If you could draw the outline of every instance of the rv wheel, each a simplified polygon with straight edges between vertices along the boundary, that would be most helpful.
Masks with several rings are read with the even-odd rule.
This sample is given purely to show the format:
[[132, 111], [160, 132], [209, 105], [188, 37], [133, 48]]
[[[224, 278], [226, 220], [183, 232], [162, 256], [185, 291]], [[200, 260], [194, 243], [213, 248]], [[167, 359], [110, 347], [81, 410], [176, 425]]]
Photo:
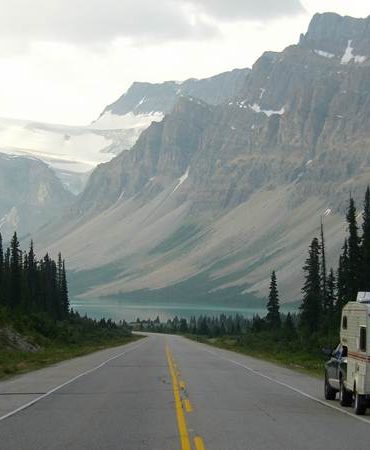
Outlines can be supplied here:
[[336, 396], [336, 390], [331, 387], [328, 381], [328, 378], [326, 373], [325, 375], [325, 380], [324, 389], [325, 399], [328, 400], [334, 400]]
[[366, 401], [364, 396], [359, 394], [355, 393], [355, 402], [354, 407], [356, 416], [357, 415], [364, 415], [366, 411]]
[[340, 385], [339, 398], [341, 406], [347, 407], [352, 405], [352, 393], [346, 389], [342, 380], [341, 378], [340, 380]]

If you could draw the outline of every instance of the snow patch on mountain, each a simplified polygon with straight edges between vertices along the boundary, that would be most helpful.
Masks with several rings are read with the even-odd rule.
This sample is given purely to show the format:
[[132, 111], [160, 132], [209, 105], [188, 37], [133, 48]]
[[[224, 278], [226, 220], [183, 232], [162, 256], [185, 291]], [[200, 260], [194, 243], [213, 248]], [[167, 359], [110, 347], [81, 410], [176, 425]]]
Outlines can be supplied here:
[[190, 167], [188, 167], [185, 173], [178, 179], [178, 183], [174, 189], [172, 193], [176, 192], [180, 187], [187, 179], [189, 175]]
[[[164, 114], [159, 112], [136, 115], [132, 113], [121, 116], [115, 115], [108, 111], [101, 116], [97, 121], [90, 125], [78, 127], [41, 123], [23, 120], [0, 118], [0, 152], [10, 157], [19, 156], [38, 159], [44, 162], [54, 169], [56, 173], [66, 187], [76, 194], [84, 187], [84, 181], [88, 174], [99, 164], [108, 162], [121, 151], [130, 149], [135, 143], [143, 130], [149, 127], [152, 122], [157, 122], [163, 120]], [[141, 100], [145, 102], [145, 97]]]
[[344, 54], [341, 60], [341, 64], [344, 65], [349, 63], [353, 60], [356, 63], [362, 63], [366, 61], [367, 57], [367, 56], [358, 55], [354, 55], [353, 52], [354, 48], [352, 46], [352, 40], [349, 40]]
[[59, 125], [54, 125], [37, 123], [7, 119], [0, 119], [0, 151], [5, 154], [34, 157], [47, 163], [57, 170], [67, 170], [71, 172], [82, 173], [90, 171], [98, 164], [109, 161], [115, 154], [101, 152], [112, 144], [112, 140], [106, 136], [83, 127], [70, 127]]
[[320, 50], [315, 49], [314, 52], [316, 54], [323, 57], [331, 59], [332, 58], [336, 56], [332, 53]]
[[272, 116], [273, 115], [283, 115], [285, 112], [285, 108], [283, 107], [279, 110], [269, 110], [261, 109], [261, 107], [256, 103], [252, 104], [254, 105], [248, 105], [250, 109], [251, 109], [257, 113], [263, 113], [268, 117]]
[[[161, 112], [153, 112], [146, 114], [139, 114], [137, 115], [131, 112], [124, 115], [118, 115], [114, 114], [110, 111], [105, 111], [96, 121], [92, 123], [90, 127], [91, 129], [100, 130], [136, 129], [141, 132], [145, 128], [149, 127], [152, 122], [160, 122], [164, 118], [164, 114]], [[138, 103], [140, 104], [144, 103], [145, 97]]]

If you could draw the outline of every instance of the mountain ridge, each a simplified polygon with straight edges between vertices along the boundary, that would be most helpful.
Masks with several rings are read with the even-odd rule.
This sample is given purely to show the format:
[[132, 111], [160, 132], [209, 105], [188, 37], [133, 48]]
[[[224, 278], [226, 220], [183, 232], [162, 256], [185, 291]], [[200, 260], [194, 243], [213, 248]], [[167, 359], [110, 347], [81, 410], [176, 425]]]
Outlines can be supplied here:
[[[335, 57], [315, 52], [316, 42], [309, 44], [306, 38], [280, 52], [265, 52], [256, 62], [246, 78], [238, 96], [222, 104], [212, 105], [191, 97], [180, 97], [172, 111], [160, 122], [152, 124], [140, 137], [130, 152], [122, 153], [109, 163], [101, 165], [92, 175], [84, 192], [77, 201], [68, 231], [60, 230], [58, 243], [44, 246], [52, 250], [57, 245], [70, 258], [72, 266], [82, 278], [99, 267], [122, 267], [115, 275], [108, 274], [81, 294], [87, 296], [121, 295], [124, 299], [144, 290], [159, 292], [182, 283], [183, 288], [201, 273], [211, 302], [213, 293], [223, 291], [228, 300], [230, 289], [242, 301], [245, 296], [264, 296], [271, 270], [277, 270], [283, 301], [295, 301], [299, 296], [301, 271], [308, 243], [318, 230], [321, 216], [325, 216], [329, 262], [335, 265], [345, 230], [343, 215], [349, 190], [358, 201], [363, 194], [370, 175], [370, 158], [367, 149], [370, 143], [370, 66], [367, 58], [355, 59], [361, 46], [361, 35], [353, 40], [355, 52], [342, 61], [348, 50], [348, 42], [344, 38]], [[333, 20], [331, 13], [313, 17], [307, 36], [318, 35], [317, 27], [325, 29]], [[104, 236], [104, 230], [110, 230], [110, 236]]]
[[11, 156], [0, 153], [0, 230], [4, 240], [8, 240], [16, 229], [20, 236], [30, 234], [34, 232], [46, 223], [51, 222], [57, 217], [62, 214], [64, 209], [70, 205], [74, 197], [62, 184], [51, 169], [44, 163], [36, 158], [16, 156]]

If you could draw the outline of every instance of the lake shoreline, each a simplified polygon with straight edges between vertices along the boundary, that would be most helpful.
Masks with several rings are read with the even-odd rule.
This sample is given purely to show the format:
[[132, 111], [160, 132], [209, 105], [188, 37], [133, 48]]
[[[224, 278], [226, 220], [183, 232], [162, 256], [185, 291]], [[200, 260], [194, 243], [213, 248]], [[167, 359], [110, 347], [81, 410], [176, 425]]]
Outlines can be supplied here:
[[[189, 319], [193, 316], [197, 317], [202, 316], [218, 316], [222, 314], [229, 315], [234, 315], [238, 314], [248, 318], [258, 315], [262, 317], [266, 315], [267, 311], [263, 301], [260, 307], [250, 307], [246, 306], [242, 307], [222, 305], [187, 304], [174, 302], [173, 304], [163, 303], [129, 303], [115, 299], [82, 299], [76, 298], [71, 301], [71, 307], [82, 315], [97, 319], [104, 318], [110, 318], [115, 321], [124, 320], [128, 322], [132, 322], [139, 318], [142, 320], [155, 320], [158, 316], [161, 321], [172, 319], [176, 316], [180, 318], [185, 318]], [[295, 303], [290, 304], [283, 304], [280, 309], [282, 313], [297, 312], [299, 306]]]

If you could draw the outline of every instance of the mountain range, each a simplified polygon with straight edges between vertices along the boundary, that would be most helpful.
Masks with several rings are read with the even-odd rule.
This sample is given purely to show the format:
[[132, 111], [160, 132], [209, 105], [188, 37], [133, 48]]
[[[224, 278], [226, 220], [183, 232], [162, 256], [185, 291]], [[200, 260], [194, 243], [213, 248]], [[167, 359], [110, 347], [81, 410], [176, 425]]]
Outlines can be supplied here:
[[181, 84], [169, 82], [158, 85], [135, 83], [125, 95], [107, 108], [93, 126], [149, 116], [157, 118], [140, 135], [129, 152], [126, 148], [110, 161], [99, 165], [92, 173], [83, 192], [72, 202], [67, 214], [63, 219], [44, 228], [37, 238], [43, 248], [53, 253], [62, 250], [72, 271], [74, 293], [89, 298], [118, 296], [123, 299], [138, 301], [153, 299], [170, 302], [211, 303], [246, 306], [265, 296], [271, 271], [277, 270], [282, 302], [299, 299], [302, 282], [302, 269], [309, 241], [319, 230], [321, 217], [324, 218], [329, 262], [335, 266], [345, 231], [344, 212], [350, 192], [359, 202], [370, 179], [370, 45], [370, 19], [357, 19], [326, 12], [314, 16], [306, 33], [301, 35], [298, 43], [280, 52], [265, 52], [250, 70], [238, 70], [202, 81], [190, 80]]
[[38, 160], [40, 168], [48, 166], [50, 170], [38, 173], [39, 183], [48, 184], [51, 176], [60, 180], [62, 185], [54, 179], [54, 186], [58, 185], [59, 189], [49, 190], [49, 203], [57, 206], [50, 208], [39, 205], [39, 213], [33, 212], [32, 219], [22, 215], [24, 199], [29, 198], [29, 186], [27, 182], [15, 183], [3, 183], [0, 204], [0, 231], [7, 240], [16, 228], [22, 234], [27, 235], [58, 217], [63, 217], [76, 196], [82, 192], [91, 173], [98, 164], [110, 161], [115, 155], [131, 148], [141, 134], [152, 122], [161, 121], [172, 109], [180, 97], [188, 93], [194, 93], [214, 104], [225, 101], [241, 88], [242, 82], [250, 69], [241, 69], [200, 80], [192, 79], [181, 83], [169, 81], [160, 84], [134, 83], [125, 95], [112, 105], [106, 108], [95, 122], [87, 126], [76, 127], [12, 119], [0, 119], [0, 172], [7, 172], [9, 179], [13, 179], [13, 171], [17, 180], [18, 173], [23, 173], [25, 167], [31, 164], [36, 165]]
[[20, 236], [30, 235], [43, 225], [50, 222], [74, 201], [74, 196], [67, 190], [51, 168], [41, 161], [35, 158], [0, 154], [0, 230], [3, 238], [7, 241], [16, 230]]

